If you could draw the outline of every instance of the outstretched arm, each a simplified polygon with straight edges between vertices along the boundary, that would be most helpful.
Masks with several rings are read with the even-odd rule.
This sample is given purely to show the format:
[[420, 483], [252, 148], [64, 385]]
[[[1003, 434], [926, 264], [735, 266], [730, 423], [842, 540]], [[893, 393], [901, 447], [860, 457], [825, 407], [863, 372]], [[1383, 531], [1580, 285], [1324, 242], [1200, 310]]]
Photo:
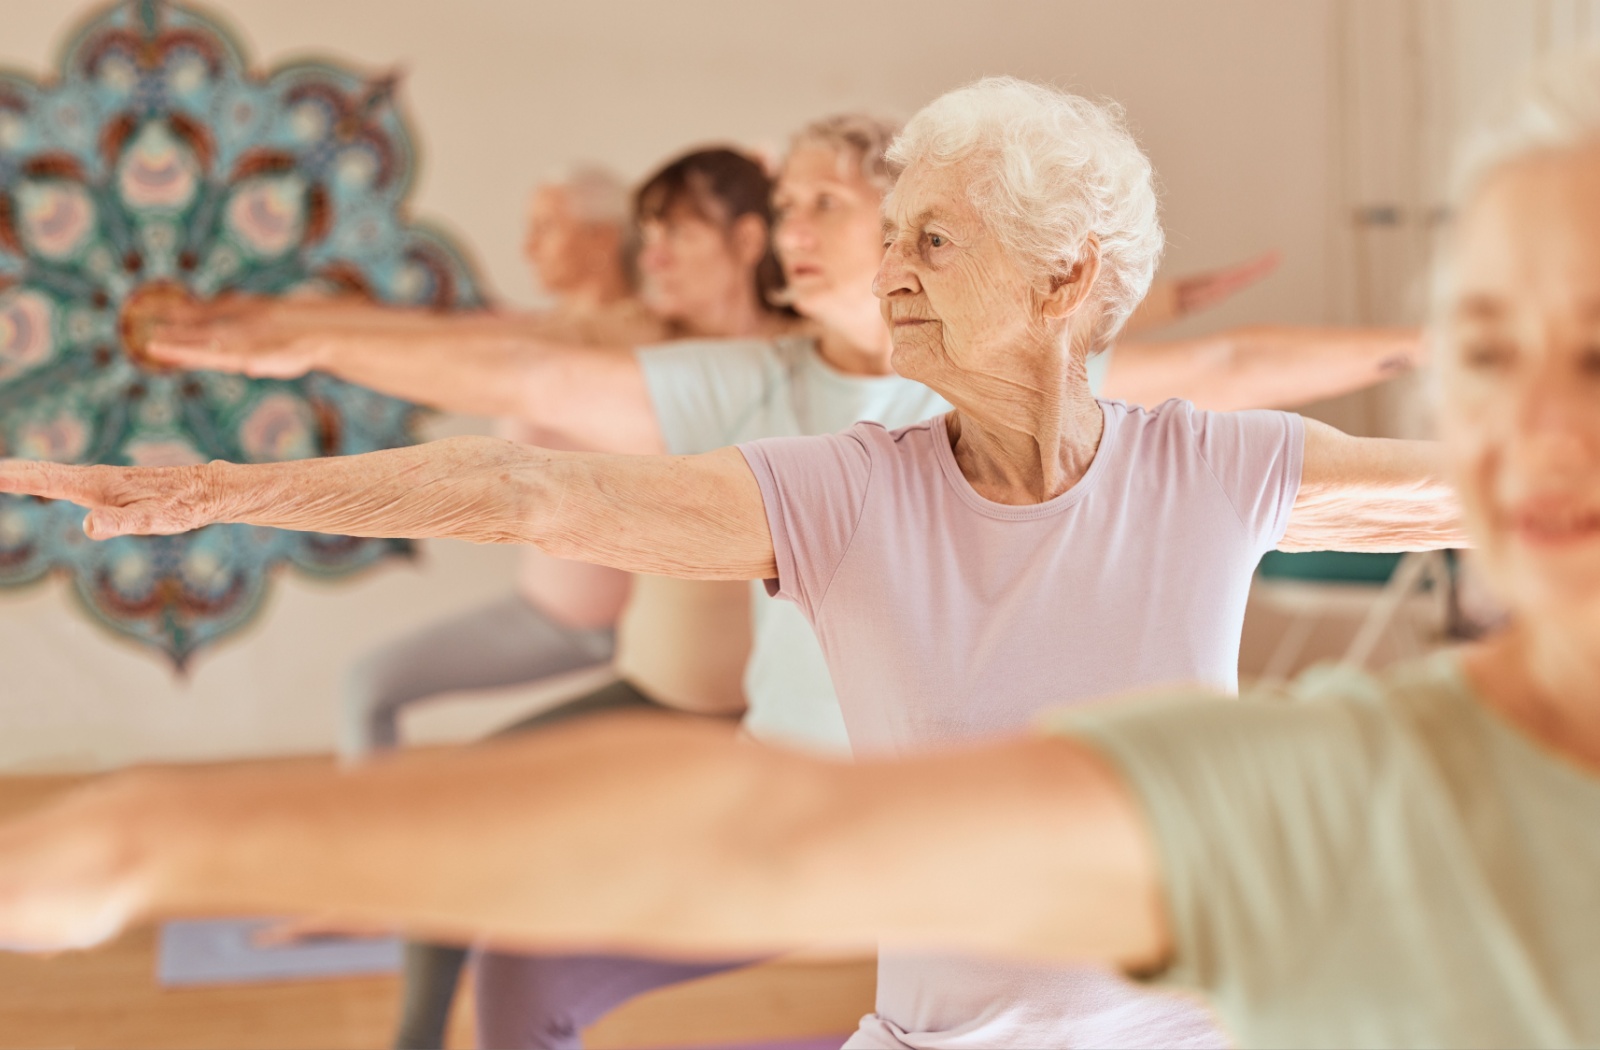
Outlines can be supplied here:
[[132, 534], [173, 534], [224, 521], [359, 536], [460, 539], [482, 543], [530, 543], [553, 555], [641, 572], [701, 579], [756, 579], [776, 576], [773, 548], [758, 484], [738, 450], [730, 448], [699, 456], [633, 456], [556, 452], [484, 437], [463, 437], [363, 455], [255, 465], [216, 462], [194, 467], [140, 468], [65, 465], [30, 461], [0, 461], [0, 491], [69, 500], [90, 509], [84, 528], [93, 539]]
[[1436, 442], [1353, 437], [1318, 421], [1306, 419], [1303, 478], [1285, 535], [1278, 548], [1285, 551], [1320, 550], [1390, 552], [1466, 547], [1470, 544], [1462, 525], [1458, 500], [1452, 487], [1446, 482], [1442, 447]]
[[1154, 405], [1173, 397], [1188, 400], [1201, 407], [1217, 411], [1292, 407], [1359, 390], [1412, 370], [1425, 360], [1425, 340], [1415, 329], [1329, 328], [1286, 326], [1252, 326], [1187, 340], [1118, 343], [1106, 377], [1103, 395], [1137, 404]]
[[400, 926], [427, 935], [540, 947], [735, 953], [809, 944], [858, 944], [881, 936], [930, 946], [1141, 966], [1160, 961], [1168, 949], [1154, 853], [1128, 789], [1092, 750], [1067, 739], [1031, 739], [901, 763], [840, 767], [738, 741], [727, 729], [636, 715], [581, 724], [481, 747], [409, 754], [352, 772], [332, 768], [191, 770], [124, 775], [0, 830], [0, 943], [33, 950], [85, 945], [107, 938], [131, 921], [171, 914], [312, 913], [351, 928]]
[[652, 342], [660, 333], [620, 324], [587, 328], [533, 315], [494, 313], [441, 314], [423, 310], [394, 308], [357, 300], [272, 300], [235, 296], [210, 303], [168, 308], [168, 315], [153, 323], [146, 354], [156, 361], [185, 368], [239, 373], [259, 377], [291, 378], [315, 370], [432, 407], [471, 414], [516, 418], [566, 435], [585, 447], [611, 452], [658, 453], [665, 447], [641, 368], [627, 345], [599, 345], [587, 335], [630, 344]]
[[1176, 278], [1157, 278], [1123, 327], [1124, 336], [1159, 329], [1184, 319], [1192, 314], [1212, 307], [1262, 280], [1276, 270], [1281, 260], [1280, 252], [1273, 250], [1242, 263], [1184, 275]]

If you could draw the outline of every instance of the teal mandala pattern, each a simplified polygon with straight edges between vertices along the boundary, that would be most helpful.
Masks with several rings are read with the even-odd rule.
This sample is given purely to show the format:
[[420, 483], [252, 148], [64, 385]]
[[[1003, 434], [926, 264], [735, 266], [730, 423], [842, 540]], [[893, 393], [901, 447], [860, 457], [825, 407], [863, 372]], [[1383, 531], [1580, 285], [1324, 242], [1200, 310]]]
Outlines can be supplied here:
[[[308, 289], [354, 291], [387, 302], [453, 309], [481, 306], [473, 272], [446, 238], [408, 221], [404, 210], [416, 156], [389, 79], [365, 76], [324, 62], [301, 62], [261, 74], [250, 71], [240, 44], [214, 20], [188, 5], [138, 0], [99, 10], [66, 44], [55, 76], [44, 80], [0, 72], [0, 455], [76, 463], [167, 465], [220, 460], [257, 462], [360, 453], [414, 442], [415, 407], [320, 374], [289, 382], [145, 368], [126, 340], [138, 305], [163, 296], [211, 297], [236, 292], [276, 295]], [[63, 504], [0, 495], [0, 587], [27, 584], [56, 571], [67, 574], [84, 606], [110, 630], [163, 652], [177, 665], [246, 622], [260, 605], [273, 569], [286, 564], [320, 576], [344, 575], [410, 549], [405, 543], [219, 525], [186, 536], [89, 542], [81, 532], [82, 510]]]

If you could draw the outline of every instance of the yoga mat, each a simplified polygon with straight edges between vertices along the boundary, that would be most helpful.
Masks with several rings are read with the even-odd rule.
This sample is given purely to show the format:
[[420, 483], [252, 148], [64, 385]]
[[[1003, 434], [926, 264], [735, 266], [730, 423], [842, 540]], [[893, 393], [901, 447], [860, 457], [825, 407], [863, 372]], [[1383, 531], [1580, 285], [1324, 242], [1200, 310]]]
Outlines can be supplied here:
[[398, 937], [321, 937], [285, 944], [264, 945], [256, 942], [257, 933], [282, 921], [260, 917], [170, 921], [161, 927], [157, 957], [157, 980], [162, 987], [296, 980], [391, 973], [400, 969], [402, 950]]
[[825, 1037], [808, 1037], [795, 1040], [787, 1040], [772, 1042], [729, 1044], [710, 1048], [706, 1050], [838, 1050], [854, 1032]]

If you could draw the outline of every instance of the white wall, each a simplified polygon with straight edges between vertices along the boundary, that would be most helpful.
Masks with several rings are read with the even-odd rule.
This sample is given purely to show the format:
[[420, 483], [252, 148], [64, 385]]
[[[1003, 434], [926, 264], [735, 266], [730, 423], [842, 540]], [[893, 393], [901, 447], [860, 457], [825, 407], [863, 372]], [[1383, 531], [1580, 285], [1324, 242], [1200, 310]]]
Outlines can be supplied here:
[[[1326, 0], [1214, 0], [1204, 3], [923, 0], [919, 2], [676, 0], [669, 4], [600, 0], [558, 5], [509, 0], [231, 0], [220, 5], [263, 65], [310, 52], [407, 72], [403, 94], [425, 151], [415, 213], [446, 222], [474, 246], [492, 282], [510, 301], [529, 302], [534, 294], [517, 256], [522, 200], [531, 179], [576, 157], [606, 161], [633, 175], [688, 145], [724, 139], [780, 147], [787, 132], [807, 118], [850, 107], [904, 116], [938, 92], [983, 73], [1008, 72], [1114, 97], [1125, 103], [1163, 178], [1172, 269], [1203, 267], [1280, 246], [1288, 261], [1270, 283], [1194, 325], [1242, 320], [1323, 321], [1335, 313], [1329, 232], [1333, 204], [1332, 5]], [[331, 743], [338, 675], [354, 656], [380, 638], [503, 590], [509, 552], [435, 543], [419, 566], [390, 568], [334, 585], [283, 578], [257, 626], [199, 659], [189, 680], [174, 680], [158, 660], [101, 634], [73, 610], [57, 584], [0, 596], [0, 768], [93, 767], [139, 759], [326, 749]], [[0, 1], [0, 63], [43, 73], [64, 31], [86, 5], [40, 0]]]

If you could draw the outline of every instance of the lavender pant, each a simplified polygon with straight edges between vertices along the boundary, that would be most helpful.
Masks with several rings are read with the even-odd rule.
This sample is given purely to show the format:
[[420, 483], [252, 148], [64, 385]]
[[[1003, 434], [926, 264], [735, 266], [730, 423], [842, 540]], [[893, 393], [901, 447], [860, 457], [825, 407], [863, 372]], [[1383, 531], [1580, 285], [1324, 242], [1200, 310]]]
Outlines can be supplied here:
[[[434, 625], [387, 647], [363, 662], [350, 677], [342, 743], [345, 754], [355, 757], [397, 746], [399, 715], [404, 708], [443, 693], [528, 682], [602, 662], [610, 656], [611, 631], [581, 631], [556, 624], [519, 597], [512, 596]], [[529, 956], [483, 951], [477, 959], [475, 996], [480, 1045], [497, 1050], [580, 1048], [582, 1031], [618, 1005], [646, 991], [751, 964], [755, 959], [690, 963], [606, 955]], [[469, 950], [460, 946], [414, 942], [406, 945], [402, 1015], [394, 1045], [401, 1050], [432, 1050], [442, 1047], [450, 1009]], [[573, 717], [605, 711], [659, 707], [627, 682], [619, 682], [500, 730], [505, 734], [536, 730]]]

